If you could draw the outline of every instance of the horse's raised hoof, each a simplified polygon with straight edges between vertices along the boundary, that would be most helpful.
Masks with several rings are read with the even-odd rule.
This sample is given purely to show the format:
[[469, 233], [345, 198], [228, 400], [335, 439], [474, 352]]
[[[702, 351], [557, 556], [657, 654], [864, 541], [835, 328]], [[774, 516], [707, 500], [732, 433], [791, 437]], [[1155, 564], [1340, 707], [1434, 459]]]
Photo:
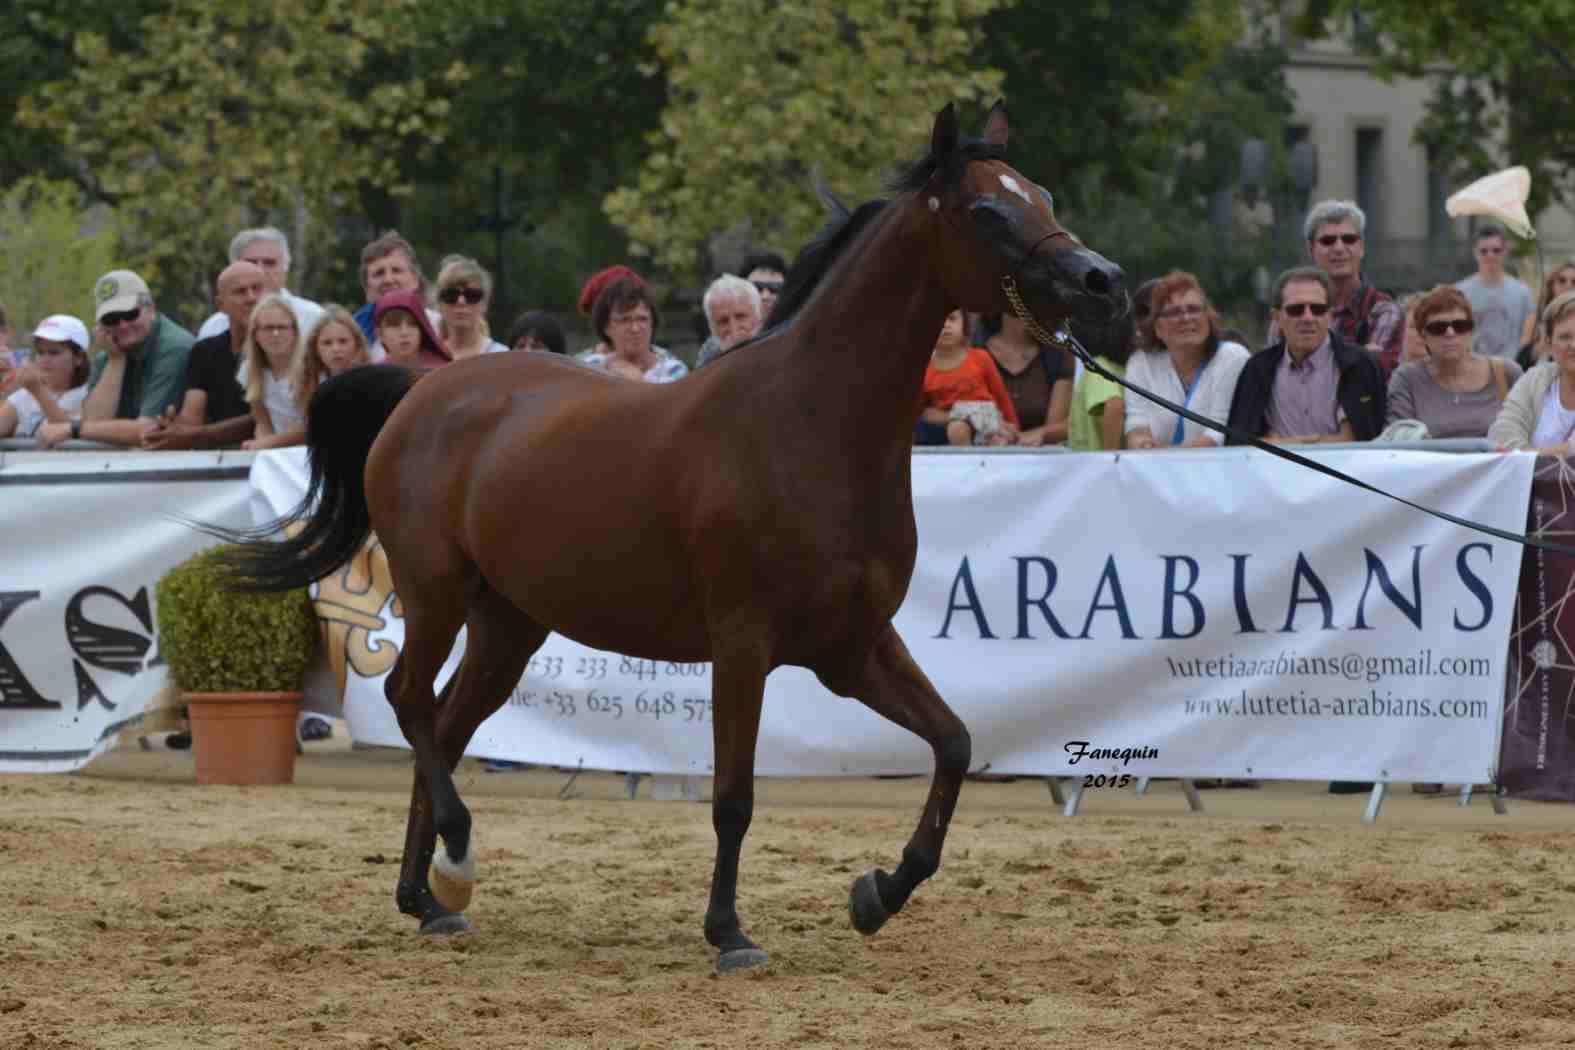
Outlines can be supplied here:
[[852, 924], [857, 931], [866, 936], [874, 935], [891, 916], [879, 897], [875, 870], [871, 870], [855, 880], [850, 892], [849, 911]]
[[761, 965], [769, 961], [768, 953], [758, 948], [742, 948], [720, 953], [715, 969], [720, 974], [731, 973]]
[[450, 859], [445, 848], [441, 847], [436, 851], [429, 872], [429, 885], [433, 896], [443, 908], [451, 912], [462, 912], [469, 906], [474, 891], [475, 875], [474, 850], [470, 850], [462, 861], [457, 864]]
[[435, 917], [422, 923], [419, 929], [420, 934], [437, 936], [446, 935], [459, 935], [473, 932], [474, 927], [464, 915], [457, 913], [452, 913]]

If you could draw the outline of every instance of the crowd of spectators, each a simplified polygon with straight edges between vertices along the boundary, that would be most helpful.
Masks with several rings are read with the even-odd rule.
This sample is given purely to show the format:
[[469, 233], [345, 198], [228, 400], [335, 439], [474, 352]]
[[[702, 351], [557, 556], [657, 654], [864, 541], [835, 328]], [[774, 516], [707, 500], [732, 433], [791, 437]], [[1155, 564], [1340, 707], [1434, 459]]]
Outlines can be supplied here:
[[[1505, 269], [1508, 237], [1498, 226], [1485, 225], [1474, 233], [1475, 274], [1398, 300], [1363, 277], [1366, 217], [1353, 201], [1328, 200], [1310, 210], [1303, 229], [1309, 264], [1284, 271], [1272, 284], [1270, 324], [1264, 346], [1255, 350], [1225, 325], [1197, 276], [1179, 270], [1144, 281], [1134, 290], [1132, 316], [1102, 327], [1072, 320], [1071, 329], [1102, 369], [1232, 430], [1230, 435], [1194, 422], [1087, 368], [1068, 350], [1037, 345], [1014, 317], [977, 319], [964, 346], [957, 345], [952, 320], [941, 331], [925, 378], [917, 445], [1061, 445], [1073, 451], [1164, 449], [1242, 443], [1249, 437], [1280, 444], [1418, 441], [1439, 438], [1483, 438], [1503, 448], [1567, 455], [1575, 438], [1575, 258], [1548, 273], [1539, 297]], [[1567, 368], [1572, 381], [1567, 390], [1559, 380]]]
[[[1178, 270], [1140, 283], [1131, 314], [1103, 327], [1074, 320], [1072, 330], [1105, 370], [1239, 432], [1229, 438], [1121, 387], [1060, 348], [1040, 345], [1015, 315], [948, 317], [925, 375], [916, 443], [1141, 451], [1229, 444], [1248, 434], [1279, 444], [1484, 437], [1504, 447], [1566, 452], [1575, 433], [1575, 381], [1567, 391], [1559, 378], [1575, 365], [1575, 258], [1549, 272], [1538, 295], [1506, 271], [1507, 236], [1492, 225], [1474, 234], [1475, 274], [1398, 301], [1363, 278], [1366, 216], [1353, 202], [1330, 200], [1313, 207], [1303, 228], [1309, 265], [1285, 271], [1274, 283], [1267, 343], [1255, 350], [1225, 325], [1198, 277]], [[133, 270], [112, 270], [94, 284], [92, 326], [69, 314], [42, 318], [17, 350], [0, 307], [0, 434], [51, 449], [73, 439], [148, 449], [282, 446], [302, 441], [306, 402], [323, 378], [358, 364], [388, 360], [430, 369], [466, 357], [514, 350], [571, 354], [568, 332], [550, 309], [524, 311], [499, 341], [489, 325], [493, 277], [475, 258], [447, 256], [429, 283], [413, 246], [394, 230], [373, 239], [360, 254], [361, 303], [353, 309], [317, 304], [288, 288], [292, 257], [283, 232], [261, 227], [238, 232], [213, 289], [213, 312], [193, 334], [162, 310], [146, 282]], [[593, 339], [573, 356], [588, 366], [658, 384], [682, 378], [692, 366], [659, 342], [660, 304], [643, 277], [628, 266], [615, 264], [588, 278], [575, 305]], [[789, 268], [781, 255], [763, 251], [711, 281], [700, 300], [708, 331], [692, 367], [702, 367], [751, 340], [767, 326]]]

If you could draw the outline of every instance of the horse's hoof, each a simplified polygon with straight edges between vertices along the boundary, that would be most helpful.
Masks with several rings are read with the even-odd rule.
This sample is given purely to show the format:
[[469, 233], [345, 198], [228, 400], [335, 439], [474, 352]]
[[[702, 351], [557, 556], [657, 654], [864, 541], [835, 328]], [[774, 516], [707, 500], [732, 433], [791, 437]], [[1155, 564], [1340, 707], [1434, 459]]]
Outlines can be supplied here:
[[464, 915], [456, 913], [437, 916], [420, 924], [419, 932], [423, 935], [455, 935], [473, 933], [474, 927]]
[[890, 917], [878, 893], [875, 870], [871, 870], [855, 880], [850, 892], [849, 911], [852, 924], [857, 931], [866, 936], [874, 935]]
[[429, 886], [433, 896], [443, 908], [451, 912], [463, 912], [469, 905], [473, 895], [475, 880], [475, 870], [473, 855], [468, 854], [463, 862], [457, 865], [448, 858], [446, 852], [440, 848], [429, 870]]
[[720, 953], [716, 967], [718, 974], [727, 974], [761, 965], [769, 961], [768, 953], [758, 948], [742, 948]]

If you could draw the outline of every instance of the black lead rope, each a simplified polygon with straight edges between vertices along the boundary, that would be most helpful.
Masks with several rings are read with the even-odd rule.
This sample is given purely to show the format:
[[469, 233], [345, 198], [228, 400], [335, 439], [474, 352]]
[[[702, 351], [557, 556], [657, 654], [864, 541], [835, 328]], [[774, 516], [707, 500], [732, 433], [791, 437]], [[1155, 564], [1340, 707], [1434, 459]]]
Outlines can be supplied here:
[[1330, 467], [1225, 424], [1221, 424], [1131, 383], [1098, 364], [1091, 353], [1065, 328], [1050, 334], [1030, 315], [1017, 292], [1015, 281], [1009, 276], [1003, 279], [1003, 288], [1014, 311], [1033, 335], [1042, 342], [1067, 348], [1081, 360], [1085, 368], [1134, 392], [1182, 417], [1278, 457], [1365, 490], [1388, 498], [1448, 522], [1508, 541], [1556, 553], [1575, 556], [1575, 548], [1472, 521], [1418, 503], [1376, 487]]

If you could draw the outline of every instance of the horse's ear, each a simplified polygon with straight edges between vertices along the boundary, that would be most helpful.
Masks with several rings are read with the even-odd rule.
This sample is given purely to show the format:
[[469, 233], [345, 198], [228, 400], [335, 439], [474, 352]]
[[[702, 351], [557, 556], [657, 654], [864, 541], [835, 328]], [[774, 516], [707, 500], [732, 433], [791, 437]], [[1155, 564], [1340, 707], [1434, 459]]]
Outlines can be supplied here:
[[1004, 99], [998, 99], [987, 116], [981, 138], [989, 144], [1004, 148], [1008, 145], [1009, 131], [1009, 124]]
[[937, 115], [932, 133], [931, 156], [938, 160], [949, 156], [956, 150], [959, 136], [955, 104], [949, 102]]

